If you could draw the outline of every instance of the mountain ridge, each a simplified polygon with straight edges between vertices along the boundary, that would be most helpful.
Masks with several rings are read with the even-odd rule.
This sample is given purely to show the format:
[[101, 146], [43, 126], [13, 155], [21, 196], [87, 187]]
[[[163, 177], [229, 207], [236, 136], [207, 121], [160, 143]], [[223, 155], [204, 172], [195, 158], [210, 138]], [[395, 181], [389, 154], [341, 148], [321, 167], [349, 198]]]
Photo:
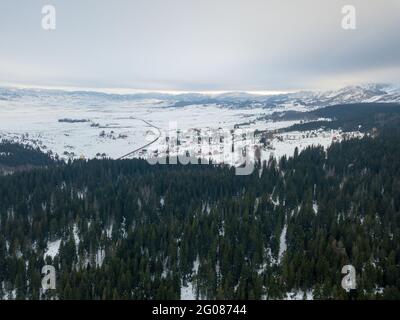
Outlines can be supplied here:
[[109, 93], [94, 91], [69, 91], [50, 89], [36, 89], [0, 87], [0, 100], [7, 101], [12, 101], [26, 98], [41, 99], [49, 99], [59, 97], [64, 97], [74, 100], [88, 100], [101, 103], [109, 101], [118, 102], [125, 102], [141, 100], [163, 100], [169, 102], [171, 107], [177, 107], [189, 105], [204, 104], [219, 104], [224, 106], [231, 105], [239, 107], [248, 107], [255, 103], [260, 104], [265, 107], [271, 107], [290, 104], [308, 107], [322, 107], [336, 104], [370, 102], [400, 102], [400, 88], [390, 84], [366, 84], [349, 86], [337, 90], [321, 91], [300, 91], [292, 93], [262, 95], [248, 92], [230, 92], [215, 94], [208, 94], [191, 92], [178, 94], [174, 94], [154, 92], [125, 94]]

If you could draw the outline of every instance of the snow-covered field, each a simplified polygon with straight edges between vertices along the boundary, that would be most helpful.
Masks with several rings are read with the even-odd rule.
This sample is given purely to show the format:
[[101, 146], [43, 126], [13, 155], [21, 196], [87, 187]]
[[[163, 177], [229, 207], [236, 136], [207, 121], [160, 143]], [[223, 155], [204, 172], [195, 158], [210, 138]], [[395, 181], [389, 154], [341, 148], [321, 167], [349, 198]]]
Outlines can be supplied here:
[[[225, 146], [220, 141], [207, 139], [210, 133], [223, 132], [229, 139], [234, 139], [237, 146], [253, 148], [260, 146], [264, 160], [272, 156], [279, 158], [284, 155], [292, 155], [296, 147], [301, 150], [310, 145], [320, 145], [327, 147], [335, 140], [341, 140], [341, 133], [337, 131], [291, 132], [287, 134], [274, 134], [267, 145], [261, 146], [259, 138], [244, 141], [232, 136], [232, 130], [244, 132], [271, 131], [293, 125], [298, 121], [270, 121], [259, 119], [278, 110], [300, 110], [298, 105], [288, 105], [278, 108], [236, 108], [212, 104], [196, 104], [178, 107], [171, 106], [171, 101], [156, 99], [142, 99], [127, 101], [93, 100], [81, 93], [68, 99], [63, 96], [39, 94], [31, 98], [0, 99], [0, 139], [7, 139], [40, 147], [43, 151], [51, 151], [63, 159], [74, 158], [89, 158], [102, 157], [117, 158], [136, 151], [128, 156], [148, 158], [156, 156], [165, 156], [167, 152], [171, 155], [189, 152], [198, 157], [210, 158], [217, 162], [236, 164], [231, 155], [225, 156], [230, 142], [224, 140]], [[173, 131], [179, 131], [179, 144], [171, 145], [172, 141], [169, 137], [173, 135]], [[200, 143], [198, 137], [202, 137]]]
[[124, 155], [146, 143], [146, 135], [151, 128], [148, 122], [164, 132], [168, 131], [170, 122], [177, 122], [178, 127], [184, 129], [210, 127], [232, 127], [237, 123], [254, 119], [263, 113], [262, 109], [251, 110], [247, 109], [238, 110], [222, 109], [215, 105], [197, 106], [193, 105], [179, 108], [167, 108], [161, 103], [149, 100], [125, 105], [118, 104], [107, 106], [85, 106], [33, 105], [23, 104], [7, 101], [0, 101], [0, 138], [6, 138], [39, 146], [44, 150], [50, 150], [65, 158], [72, 157], [81, 157], [92, 158], [104, 154], [108, 157], [117, 158]]

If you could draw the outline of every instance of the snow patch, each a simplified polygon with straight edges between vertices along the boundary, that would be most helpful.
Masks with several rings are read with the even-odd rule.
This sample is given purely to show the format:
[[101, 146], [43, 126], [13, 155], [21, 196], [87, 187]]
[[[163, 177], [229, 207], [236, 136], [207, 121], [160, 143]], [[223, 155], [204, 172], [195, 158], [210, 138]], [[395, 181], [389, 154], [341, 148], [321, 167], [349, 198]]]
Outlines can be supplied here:
[[200, 262], [199, 257], [197, 257], [193, 264], [192, 275], [190, 276], [190, 280], [186, 281], [186, 286], [182, 283], [180, 292], [181, 300], [196, 300], [196, 290], [195, 286], [193, 282], [193, 275], [197, 275], [200, 264]]
[[164, 207], [165, 203], [164, 197], [160, 197], [160, 206], [163, 207]]
[[74, 240], [76, 247], [77, 252], [78, 250], [80, 241], [78, 228], [76, 224], [75, 223], [73, 227], [73, 232]]
[[318, 209], [319, 207], [316, 201], [314, 201], [313, 204], [313, 210], [315, 214], [318, 214]]
[[284, 300], [313, 300], [313, 293], [310, 289], [305, 292], [301, 290], [299, 290], [297, 291], [287, 292], [285, 297]]
[[44, 255], [44, 259], [46, 259], [47, 256], [51, 257], [53, 259], [58, 254], [61, 242], [61, 239], [57, 240], [51, 242], [48, 242], [47, 247], [47, 248]]
[[105, 257], [105, 250], [100, 248], [99, 248], [96, 254], [95, 259], [95, 263], [96, 267], [100, 267], [100, 269], [103, 264]]
[[278, 259], [278, 264], [280, 263], [283, 257], [283, 256], [287, 249], [286, 237], [287, 229], [287, 225], [285, 224], [281, 233], [280, 238], [279, 250]]

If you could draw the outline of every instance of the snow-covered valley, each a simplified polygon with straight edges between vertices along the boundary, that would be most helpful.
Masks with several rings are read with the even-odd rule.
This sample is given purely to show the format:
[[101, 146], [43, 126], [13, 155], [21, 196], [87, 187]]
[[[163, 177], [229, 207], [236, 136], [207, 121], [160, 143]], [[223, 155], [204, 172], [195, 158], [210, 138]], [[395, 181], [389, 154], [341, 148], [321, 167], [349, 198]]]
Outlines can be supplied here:
[[[293, 154], [296, 147], [301, 150], [310, 145], [328, 146], [334, 141], [343, 139], [340, 130], [316, 130], [308, 132], [292, 132], [288, 134], [280, 134], [275, 130], [287, 127], [299, 122], [298, 120], [273, 120], [264, 118], [276, 112], [289, 111], [305, 112], [324, 106], [317, 104], [317, 97], [322, 101], [331, 98], [328, 104], [332, 104], [334, 93], [330, 92], [322, 99], [320, 94], [289, 94], [284, 97], [279, 96], [255, 96], [243, 94], [221, 95], [212, 99], [197, 95], [186, 95], [176, 96], [143, 94], [139, 96], [110, 95], [93, 92], [75, 92], [10, 89], [1, 89], [0, 94], [0, 139], [5, 139], [35, 146], [46, 152], [51, 152], [63, 159], [89, 158], [104, 157], [116, 159], [124, 156], [145, 158], [150, 157], [189, 153], [198, 157], [209, 158], [216, 162], [234, 162], [226, 157], [220, 141], [213, 141], [207, 138], [216, 132], [222, 132], [230, 138], [231, 132], [270, 132], [268, 143], [260, 144], [260, 136], [245, 143], [250, 147], [260, 146], [263, 158], [276, 157]], [[178, 131], [179, 142], [171, 146], [170, 136]], [[367, 90], [362, 96], [367, 99], [380, 100], [367, 95]], [[349, 92], [343, 89], [335, 95], [340, 97], [339, 102], [343, 100], [340, 92]], [[314, 97], [314, 101], [306, 101], [305, 97]], [[394, 100], [398, 94], [392, 94]], [[361, 136], [358, 132], [352, 136]]]

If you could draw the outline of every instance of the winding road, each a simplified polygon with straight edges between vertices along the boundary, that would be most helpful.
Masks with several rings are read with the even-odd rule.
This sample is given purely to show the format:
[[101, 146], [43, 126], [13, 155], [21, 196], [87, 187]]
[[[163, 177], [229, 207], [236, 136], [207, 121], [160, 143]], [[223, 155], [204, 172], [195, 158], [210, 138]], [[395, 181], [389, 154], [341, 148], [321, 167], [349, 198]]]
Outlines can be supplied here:
[[152, 124], [148, 121], [143, 119], [132, 117], [132, 119], [138, 120], [143, 122], [147, 124], [149, 126], [158, 130], [158, 136], [152, 141], [130, 152], [118, 158], [117, 159], [117, 160], [121, 160], [131, 156], [137, 152], [151, 145], [157, 141], [158, 141], [161, 136], [161, 129], [158, 127]]

